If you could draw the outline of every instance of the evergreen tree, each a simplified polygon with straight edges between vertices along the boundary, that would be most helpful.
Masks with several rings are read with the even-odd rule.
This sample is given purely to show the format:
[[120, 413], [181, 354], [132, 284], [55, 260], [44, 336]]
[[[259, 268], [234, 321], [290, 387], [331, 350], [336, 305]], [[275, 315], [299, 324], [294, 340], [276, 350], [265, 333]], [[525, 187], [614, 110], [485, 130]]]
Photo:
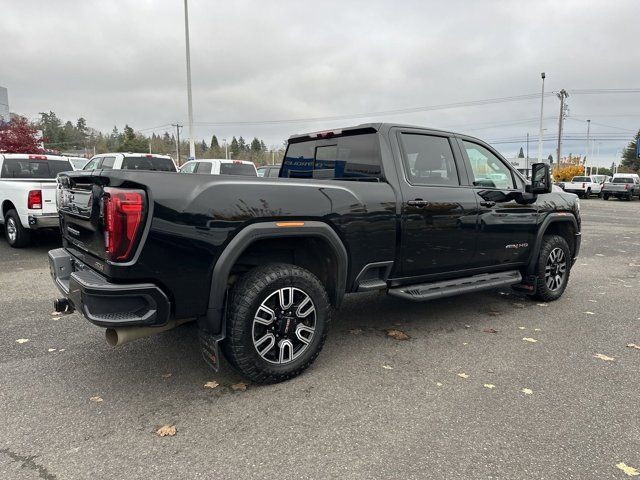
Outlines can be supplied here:
[[260, 140], [257, 138], [255, 136], [250, 145], [250, 148], [251, 152], [256, 153], [258, 153], [262, 151], [261, 144]]
[[215, 134], [212, 136], [210, 147], [212, 149], [216, 149], [220, 147], [218, 140]]
[[638, 153], [638, 142], [640, 139], [640, 129], [632, 141], [629, 143], [623, 152], [622, 155], [621, 165], [635, 172], [640, 170], [640, 159]]
[[235, 136], [232, 139], [230, 146], [230, 151], [232, 156], [237, 159], [239, 155], [240, 151], [240, 145], [238, 140], [237, 140]]
[[238, 139], [238, 143], [239, 151], [243, 152], [247, 150], [247, 147], [246, 142], [242, 136], [241, 135]]

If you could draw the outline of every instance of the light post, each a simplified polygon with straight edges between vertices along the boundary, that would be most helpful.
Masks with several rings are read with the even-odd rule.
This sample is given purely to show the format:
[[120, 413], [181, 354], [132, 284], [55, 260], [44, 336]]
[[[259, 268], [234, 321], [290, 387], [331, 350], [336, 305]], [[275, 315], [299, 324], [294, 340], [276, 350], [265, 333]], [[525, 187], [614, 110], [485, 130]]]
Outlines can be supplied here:
[[226, 137], [223, 141], [225, 148], [225, 159], [229, 160], [228, 151], [228, 146]]
[[587, 159], [589, 147], [590, 135], [590, 124], [591, 120], [589, 118], [587, 121], [587, 142], [584, 159], [583, 163], [585, 176], [586, 174], [587, 176]]
[[189, 155], [190, 159], [195, 159], [195, 147], [193, 129], [193, 114], [192, 101], [191, 78], [190, 51], [189, 35], [188, 12], [187, 0], [184, 0], [185, 26], [186, 63], [187, 75], [188, 113], [189, 145]]
[[543, 134], [543, 118], [544, 96], [544, 90], [545, 76], [546, 78], [545, 72], [541, 72], [542, 84], [541, 100], [540, 119], [539, 133], [538, 146], [538, 162], [542, 162], [542, 154], [543, 142], [542, 138]]

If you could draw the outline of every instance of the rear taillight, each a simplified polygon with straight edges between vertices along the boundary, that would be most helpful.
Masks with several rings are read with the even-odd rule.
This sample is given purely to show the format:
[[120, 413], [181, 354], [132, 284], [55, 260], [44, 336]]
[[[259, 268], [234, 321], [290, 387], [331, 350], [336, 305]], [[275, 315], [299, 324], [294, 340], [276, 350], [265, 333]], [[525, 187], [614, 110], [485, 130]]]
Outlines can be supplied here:
[[585, 188], [586, 187], [586, 183], [582, 183], [582, 188]]
[[28, 194], [28, 209], [42, 209], [42, 190], [31, 190]]
[[133, 190], [108, 187], [104, 187], [103, 206], [105, 251], [107, 258], [113, 261], [125, 261], [129, 259], [142, 225], [145, 212], [146, 196], [143, 190]]

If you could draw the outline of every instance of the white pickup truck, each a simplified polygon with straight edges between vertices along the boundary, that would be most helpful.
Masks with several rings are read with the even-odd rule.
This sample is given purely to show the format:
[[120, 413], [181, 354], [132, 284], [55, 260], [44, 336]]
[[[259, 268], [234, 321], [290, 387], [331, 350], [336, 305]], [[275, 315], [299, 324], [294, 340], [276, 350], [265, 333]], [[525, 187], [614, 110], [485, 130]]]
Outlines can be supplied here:
[[599, 179], [594, 176], [574, 176], [571, 181], [564, 184], [564, 190], [565, 192], [577, 194], [580, 198], [588, 198], [593, 194], [600, 196], [603, 186], [604, 181], [599, 181]]
[[0, 224], [4, 224], [5, 236], [10, 246], [18, 248], [29, 244], [32, 230], [47, 228], [59, 228], [59, 218], [56, 206], [56, 177], [58, 173], [74, 170], [67, 157], [48, 155], [16, 154], [0, 154], [0, 205], [1, 209]]

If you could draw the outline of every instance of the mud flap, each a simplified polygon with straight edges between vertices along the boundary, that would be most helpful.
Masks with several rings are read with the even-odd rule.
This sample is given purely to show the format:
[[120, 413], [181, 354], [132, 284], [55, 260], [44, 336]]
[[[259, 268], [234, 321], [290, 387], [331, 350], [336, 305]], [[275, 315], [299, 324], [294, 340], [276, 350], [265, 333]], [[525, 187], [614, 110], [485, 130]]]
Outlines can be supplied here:
[[199, 336], [203, 357], [206, 363], [217, 372], [219, 371], [220, 361], [220, 351], [219, 344], [224, 338], [224, 334], [213, 335], [200, 328], [199, 331]]
[[522, 283], [517, 284], [512, 286], [513, 290], [531, 295], [536, 293], [536, 279], [537, 279], [535, 275], [527, 275], [523, 277]]

